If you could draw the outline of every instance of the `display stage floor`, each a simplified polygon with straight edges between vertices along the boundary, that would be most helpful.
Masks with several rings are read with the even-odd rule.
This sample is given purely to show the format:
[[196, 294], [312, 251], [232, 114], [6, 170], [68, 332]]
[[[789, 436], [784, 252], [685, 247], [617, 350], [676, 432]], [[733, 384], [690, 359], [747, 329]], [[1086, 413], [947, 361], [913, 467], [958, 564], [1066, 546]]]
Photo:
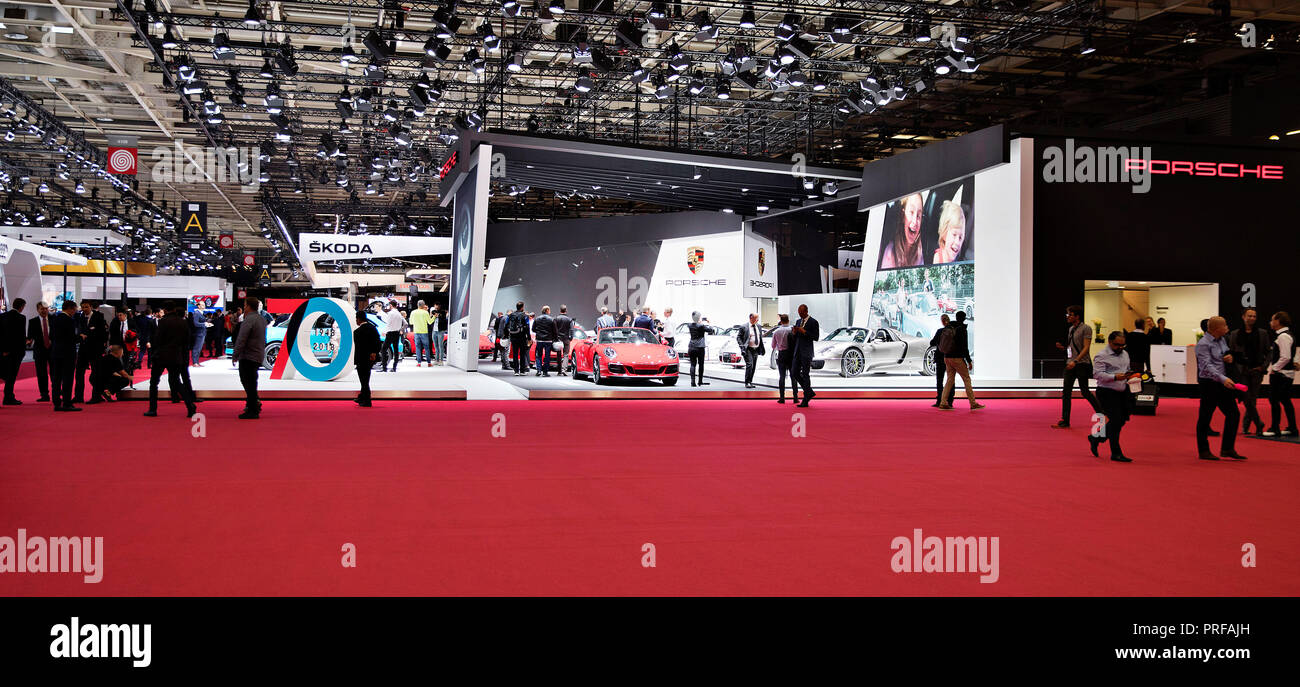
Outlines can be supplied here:
[[[267, 401], [261, 421], [238, 421], [239, 402], [213, 401], [201, 405], [203, 437], [177, 406], [163, 405], [159, 418], [142, 418], [140, 403], [108, 403], [68, 416], [36, 403], [0, 408], [0, 430], [7, 439], [0, 467], [0, 536], [103, 537], [103, 581], [87, 585], [80, 574], [0, 574], [0, 596], [337, 595], [1023, 595], [1292, 596], [1300, 594], [1300, 527], [1296, 526], [1295, 494], [1300, 490], [1300, 453], [1290, 443], [1240, 440], [1247, 461], [1200, 462], [1194, 456], [1195, 401], [1169, 399], [1155, 417], [1135, 417], [1125, 432], [1125, 447], [1136, 463], [1120, 464], [1088, 454], [1083, 423], [1069, 431], [1050, 429], [1059, 409], [1053, 400], [993, 400], [985, 410], [941, 412], [920, 400], [818, 401], [800, 411], [770, 402], [379, 402], [369, 410], [341, 401]], [[998, 537], [998, 580], [984, 585], [974, 573], [896, 573], [891, 566], [894, 539], [917, 531], [928, 537]], [[340, 565], [345, 543], [356, 549], [356, 568]], [[1242, 567], [1245, 545], [1257, 551], [1259, 567]], [[645, 544], [654, 546], [656, 567], [642, 567]]]
[[[735, 399], [772, 400], [778, 397], [778, 372], [760, 368], [755, 371], [754, 383], [760, 388], [747, 390], [744, 385], [744, 369], [713, 362], [705, 364], [705, 376], [709, 384], [704, 387], [691, 387], [688, 375], [682, 374], [676, 386], [666, 386], [657, 380], [613, 379], [598, 387], [589, 378], [577, 379], [553, 375], [544, 379], [531, 374], [516, 378], [511, 372], [501, 370], [499, 364], [479, 365], [483, 374], [518, 387], [523, 395], [532, 400], [623, 399]], [[812, 386], [820, 399], [922, 398], [933, 399], [935, 395], [934, 378], [917, 374], [905, 375], [875, 375], [844, 379], [837, 374], [813, 371]], [[1060, 398], [1060, 379], [996, 380], [974, 379], [977, 398]], [[959, 379], [959, 397], [965, 398]], [[789, 395], [790, 382], [787, 377], [786, 386]]]
[[[498, 399], [516, 399], [521, 397], [512, 387], [447, 366], [419, 367], [404, 360], [396, 372], [373, 371], [371, 378], [372, 398], [377, 399], [435, 400]], [[259, 397], [270, 400], [350, 400], [357, 395], [361, 386], [354, 373], [348, 378], [327, 383], [296, 379], [271, 380], [269, 370], [263, 369], [259, 372]], [[242, 399], [244, 394], [237, 372], [228, 359], [204, 359], [201, 366], [190, 368], [191, 380], [198, 396], [203, 399]], [[137, 376], [144, 376], [146, 381], [136, 383], [135, 390], [126, 392], [129, 400], [148, 399], [148, 377], [141, 372]], [[160, 390], [168, 388], [165, 375], [160, 381]]]

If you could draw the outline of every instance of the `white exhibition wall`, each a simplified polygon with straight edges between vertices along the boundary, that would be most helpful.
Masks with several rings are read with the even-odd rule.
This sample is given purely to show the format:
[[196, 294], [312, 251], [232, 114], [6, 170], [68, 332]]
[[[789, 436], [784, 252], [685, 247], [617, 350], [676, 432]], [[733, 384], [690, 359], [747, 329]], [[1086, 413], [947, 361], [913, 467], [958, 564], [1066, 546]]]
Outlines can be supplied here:
[[[963, 201], [975, 208], [970, 221], [974, 251], [974, 304], [971, 325], [974, 347], [975, 377], [989, 379], [1025, 379], [1031, 377], [1033, 184], [1032, 158], [1032, 140], [1017, 139], [1010, 142], [1010, 163], [975, 173], [973, 195]], [[859, 288], [853, 311], [853, 326], [871, 327], [872, 301], [880, 260], [887, 203], [869, 208]]]
[[[1206, 313], [1213, 313], [1218, 310], [1219, 296], [1219, 284], [1204, 284], [1163, 287], [1153, 287], [1149, 289], [1148, 304], [1152, 318], [1166, 318], [1166, 327], [1172, 331], [1172, 344], [1177, 345], [1194, 345], [1197, 341], [1195, 333], [1200, 330], [1200, 320], [1206, 317]], [[1229, 313], [1230, 321], [1232, 316], [1239, 313]]]

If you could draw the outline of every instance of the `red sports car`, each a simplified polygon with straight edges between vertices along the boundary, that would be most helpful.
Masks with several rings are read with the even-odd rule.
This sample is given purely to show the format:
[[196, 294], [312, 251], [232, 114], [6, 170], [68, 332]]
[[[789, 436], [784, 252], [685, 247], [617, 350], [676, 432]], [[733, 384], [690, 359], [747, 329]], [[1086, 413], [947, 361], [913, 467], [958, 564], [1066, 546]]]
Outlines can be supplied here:
[[658, 335], [646, 329], [627, 327], [602, 328], [592, 336], [581, 341], [574, 341], [570, 360], [575, 378], [580, 375], [589, 375], [596, 384], [601, 384], [610, 377], [659, 379], [667, 386], [675, 385], [678, 378], [678, 356], [673, 348], [663, 343]]

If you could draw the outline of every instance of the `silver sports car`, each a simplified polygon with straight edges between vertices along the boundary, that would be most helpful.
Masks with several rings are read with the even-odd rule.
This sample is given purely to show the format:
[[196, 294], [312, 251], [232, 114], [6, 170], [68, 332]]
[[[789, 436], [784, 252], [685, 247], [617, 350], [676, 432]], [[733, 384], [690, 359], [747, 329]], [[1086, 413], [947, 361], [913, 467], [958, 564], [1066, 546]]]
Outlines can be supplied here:
[[869, 373], [915, 372], [933, 376], [936, 372], [937, 366], [935, 347], [931, 346], [928, 339], [906, 335], [894, 328], [880, 328], [873, 330], [857, 327], [844, 327], [835, 330], [815, 344], [812, 368], [837, 372], [843, 377], [854, 377]]

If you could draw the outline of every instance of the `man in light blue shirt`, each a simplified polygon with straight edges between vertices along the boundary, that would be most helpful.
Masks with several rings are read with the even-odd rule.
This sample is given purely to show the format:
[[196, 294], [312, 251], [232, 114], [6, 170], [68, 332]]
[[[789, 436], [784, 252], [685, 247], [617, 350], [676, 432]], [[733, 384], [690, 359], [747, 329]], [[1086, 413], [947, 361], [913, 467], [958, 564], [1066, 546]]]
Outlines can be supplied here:
[[1121, 430], [1129, 419], [1131, 410], [1131, 397], [1127, 383], [1130, 378], [1140, 376], [1141, 372], [1130, 372], [1130, 357], [1125, 349], [1126, 337], [1122, 331], [1112, 331], [1108, 337], [1108, 345], [1093, 358], [1093, 376], [1097, 382], [1097, 397], [1104, 420], [1098, 430], [1089, 435], [1090, 450], [1094, 456], [1098, 456], [1098, 446], [1104, 441], [1109, 441], [1112, 462], [1132, 462], [1122, 451], [1119, 441]]
[[615, 326], [615, 322], [612, 316], [609, 315], [607, 307], [601, 307], [601, 314], [596, 321], [596, 329], [598, 330], [602, 328], [611, 327]]
[[1210, 452], [1208, 438], [1212, 417], [1216, 408], [1224, 414], [1226, 423], [1222, 434], [1221, 455], [1239, 460], [1247, 459], [1233, 450], [1240, 417], [1236, 399], [1240, 396], [1233, 380], [1226, 375], [1226, 365], [1233, 363], [1233, 357], [1229, 352], [1227, 339], [1228, 327], [1225, 318], [1217, 316], [1208, 319], [1204, 335], [1195, 348], [1200, 399], [1196, 432], [1198, 457], [1204, 460], [1219, 460]]

